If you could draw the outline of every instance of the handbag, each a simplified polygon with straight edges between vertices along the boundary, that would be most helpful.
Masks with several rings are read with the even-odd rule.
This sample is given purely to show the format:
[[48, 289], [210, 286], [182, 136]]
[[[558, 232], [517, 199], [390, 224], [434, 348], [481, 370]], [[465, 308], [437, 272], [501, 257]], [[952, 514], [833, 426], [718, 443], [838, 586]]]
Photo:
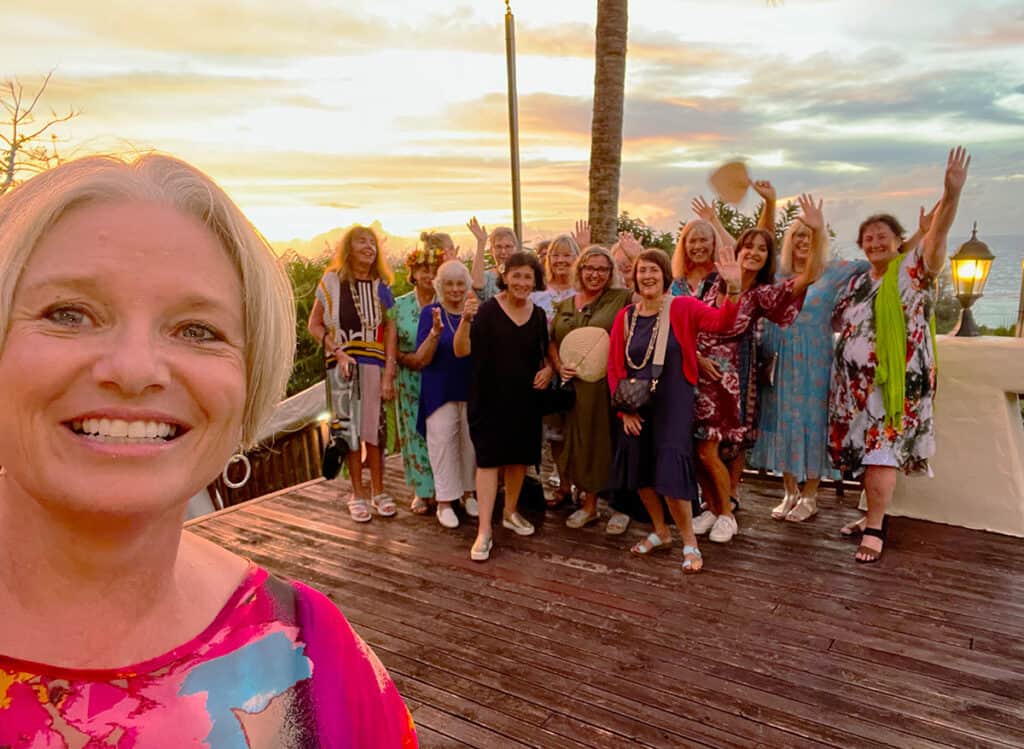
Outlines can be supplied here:
[[564, 412], [572, 409], [575, 404], [575, 387], [572, 380], [565, 381], [556, 374], [547, 388], [538, 391], [541, 414], [546, 415]]
[[[321, 463], [321, 473], [325, 479], [331, 480], [337, 477], [349, 453], [358, 446], [359, 394], [358, 366], [353, 367], [351, 377], [346, 378], [341, 375], [335, 358], [327, 354], [325, 347], [324, 370], [324, 378], [328, 416], [328, 435]], [[331, 382], [337, 376], [339, 382]]]
[[[611, 399], [611, 405], [614, 410], [625, 413], [636, 413], [650, 403], [657, 386], [664, 365], [670, 322], [669, 314], [672, 298], [667, 298], [659, 315], [657, 336], [653, 358], [652, 375], [651, 379], [634, 377], [625, 378], [619, 381]], [[639, 314], [636, 309], [633, 314]]]

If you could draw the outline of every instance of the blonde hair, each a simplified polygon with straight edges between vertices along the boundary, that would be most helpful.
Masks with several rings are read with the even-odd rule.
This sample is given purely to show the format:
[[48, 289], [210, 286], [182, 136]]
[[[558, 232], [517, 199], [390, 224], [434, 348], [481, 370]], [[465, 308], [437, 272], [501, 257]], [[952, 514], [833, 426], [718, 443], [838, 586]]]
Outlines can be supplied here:
[[199, 220], [220, 240], [241, 280], [245, 333], [246, 398], [243, 417], [242, 445], [253, 446], [260, 426], [272, 413], [283, 395], [293, 362], [295, 346], [295, 312], [290, 283], [267, 242], [220, 187], [209, 176], [185, 162], [167, 155], [147, 154], [130, 161], [112, 156], [91, 156], [64, 163], [33, 178], [0, 199], [0, 352], [5, 343], [15, 292], [24, 269], [42, 237], [69, 211], [81, 206], [108, 203], [151, 202], [168, 206]]
[[544, 271], [548, 280], [552, 278], [551, 259], [555, 250], [559, 248], [568, 248], [571, 253], [574, 263], [580, 254], [580, 249], [575, 239], [569, 234], [561, 234], [550, 240], [544, 260]]
[[823, 257], [825, 251], [826, 243], [822, 242], [820, 246], [816, 246], [815, 230], [804, 223], [800, 218], [796, 217], [791, 221], [784, 234], [782, 245], [779, 256], [778, 267], [779, 272], [788, 275], [793, 274], [793, 249], [796, 232], [805, 227], [811, 235], [811, 245], [810, 252], [816, 252]]
[[572, 273], [572, 285], [578, 291], [583, 290], [581, 269], [584, 263], [591, 258], [597, 256], [605, 258], [611, 266], [611, 272], [608, 277], [605, 289], [614, 288], [624, 288], [624, 282], [611, 252], [602, 245], [590, 245], [581, 252], [574, 263]]
[[376, 258], [371, 270], [371, 276], [389, 285], [393, 282], [393, 272], [385, 259], [382, 251], [380, 238], [371, 227], [356, 224], [352, 226], [343, 236], [336, 246], [333, 257], [325, 269], [325, 273], [336, 272], [342, 281], [348, 281], [352, 271], [350, 265], [353, 244], [356, 238], [361, 235], [369, 235], [373, 240], [376, 250]]
[[704, 227], [710, 232], [712, 239], [712, 254], [711, 258], [712, 262], [717, 258], [718, 242], [718, 237], [713, 227], [709, 222], [702, 219], [691, 219], [680, 232], [672, 258], [671, 265], [672, 273], [674, 278], [684, 278], [691, 269], [685, 250], [686, 239], [692, 231], [698, 227]]

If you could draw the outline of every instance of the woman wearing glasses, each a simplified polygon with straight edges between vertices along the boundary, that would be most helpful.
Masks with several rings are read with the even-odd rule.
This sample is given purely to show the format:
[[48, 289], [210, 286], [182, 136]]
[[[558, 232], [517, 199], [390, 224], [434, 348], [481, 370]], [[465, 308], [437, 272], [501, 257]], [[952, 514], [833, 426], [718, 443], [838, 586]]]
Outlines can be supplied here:
[[589, 382], [577, 378], [576, 362], [561, 361], [559, 354], [560, 344], [570, 332], [585, 327], [601, 329], [608, 334], [619, 311], [630, 302], [631, 292], [624, 288], [611, 254], [606, 248], [593, 245], [580, 254], [573, 268], [573, 283], [576, 293], [556, 306], [552, 326], [552, 341], [549, 347], [549, 359], [564, 380], [575, 379], [576, 404], [565, 416], [563, 447], [558, 457], [558, 465], [563, 481], [578, 488], [583, 507], [569, 516], [566, 525], [571, 528], [580, 528], [598, 520], [597, 492], [607, 487], [613, 451], [613, 423], [608, 386], [605, 377]]

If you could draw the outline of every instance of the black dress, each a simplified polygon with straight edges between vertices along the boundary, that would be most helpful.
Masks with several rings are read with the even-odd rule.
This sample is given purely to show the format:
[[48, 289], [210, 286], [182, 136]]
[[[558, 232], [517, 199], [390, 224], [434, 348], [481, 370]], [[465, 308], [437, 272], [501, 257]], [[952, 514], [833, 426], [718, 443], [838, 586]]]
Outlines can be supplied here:
[[547, 321], [544, 311], [536, 305], [528, 321], [520, 326], [511, 320], [495, 298], [482, 304], [471, 328], [471, 351], [473, 371], [468, 404], [470, 434], [476, 454], [477, 465], [483, 469], [507, 465], [534, 465], [540, 462], [542, 421], [538, 395], [533, 386], [534, 377], [542, 366], [548, 343]]
[[[661, 495], [677, 499], [691, 499], [697, 496], [696, 471], [693, 456], [693, 430], [695, 399], [695, 389], [685, 378], [682, 368], [682, 352], [678, 339], [669, 331], [664, 366], [650, 405], [638, 414], [645, 420], [639, 436], [620, 434], [613, 466], [613, 487], [617, 489], [638, 489], [652, 487]], [[638, 318], [632, 339], [627, 342], [630, 358], [634, 361], [642, 361], [658, 318], [654, 316]], [[653, 357], [642, 369], [636, 370], [627, 364], [627, 376], [647, 378], [652, 377]], [[635, 307], [628, 312], [625, 322], [627, 329], [635, 312]]]

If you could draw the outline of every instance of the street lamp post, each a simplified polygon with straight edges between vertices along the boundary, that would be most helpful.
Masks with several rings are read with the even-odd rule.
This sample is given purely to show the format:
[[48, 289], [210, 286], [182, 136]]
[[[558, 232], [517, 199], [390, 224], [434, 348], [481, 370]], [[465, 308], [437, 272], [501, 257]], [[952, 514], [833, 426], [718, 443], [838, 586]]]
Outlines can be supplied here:
[[994, 256], [985, 243], [977, 239], [977, 224], [975, 221], [971, 238], [960, 247], [955, 255], [950, 257], [951, 271], [955, 292], [962, 308], [958, 325], [950, 335], [969, 337], [981, 335], [970, 308], [983, 294]]
[[521, 247], [522, 241], [521, 188], [520, 175], [518, 117], [515, 53], [515, 26], [509, 0], [505, 0], [506, 9], [505, 20], [505, 30], [509, 124], [513, 211], [513, 227]]

